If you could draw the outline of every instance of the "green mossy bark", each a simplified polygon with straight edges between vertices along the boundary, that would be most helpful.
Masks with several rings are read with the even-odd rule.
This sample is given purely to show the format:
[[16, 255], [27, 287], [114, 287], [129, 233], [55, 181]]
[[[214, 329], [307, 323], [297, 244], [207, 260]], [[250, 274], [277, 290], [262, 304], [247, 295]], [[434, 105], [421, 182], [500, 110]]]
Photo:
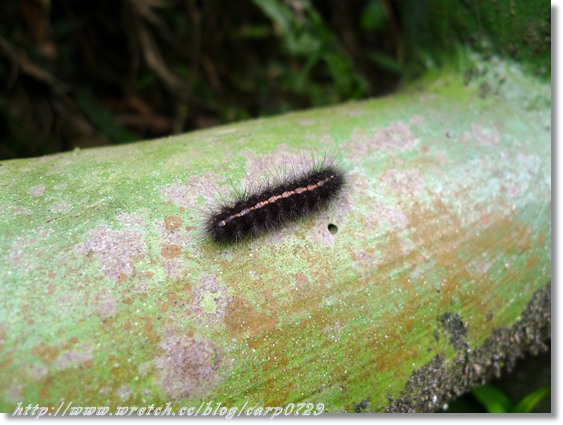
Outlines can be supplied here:
[[423, 74], [433, 67], [440, 68], [451, 61], [461, 46], [468, 46], [483, 56], [496, 55], [516, 61], [529, 73], [545, 81], [550, 80], [551, 70], [551, 4], [542, 0], [512, 0], [500, 1], [478, 0], [474, 1], [458, 0], [432, 0], [423, 2], [418, 0], [405, 0], [400, 3], [402, 40], [404, 44], [406, 69], [408, 74]]
[[[531, 322], [527, 313], [540, 293], [545, 295], [551, 278], [550, 85], [525, 75], [509, 62], [477, 59], [463, 79], [454, 71], [385, 98], [251, 121], [154, 141], [5, 162], [0, 165], [0, 203], [3, 209], [0, 225], [0, 410], [10, 412], [18, 402], [58, 406], [62, 398], [76, 405], [144, 405], [171, 402], [176, 406], [199, 405], [200, 399], [231, 405], [283, 406], [291, 402], [324, 403], [327, 412], [432, 409], [456, 393], [444, 384], [475, 365], [476, 358], [463, 353], [480, 351], [478, 374], [485, 378], [502, 364], [498, 356], [540, 347], [549, 327], [549, 300], [536, 309]], [[201, 232], [201, 212], [220, 188], [259, 180], [264, 171], [322, 156], [326, 151], [338, 154], [351, 168], [347, 193], [328, 211], [248, 243], [226, 248], [214, 245]], [[525, 329], [529, 322], [544, 330], [532, 338], [518, 338], [482, 352], [502, 329]], [[446, 377], [434, 376], [433, 393], [404, 392], [433, 365], [439, 365]], [[339, 227], [335, 235], [327, 230], [330, 223]]]

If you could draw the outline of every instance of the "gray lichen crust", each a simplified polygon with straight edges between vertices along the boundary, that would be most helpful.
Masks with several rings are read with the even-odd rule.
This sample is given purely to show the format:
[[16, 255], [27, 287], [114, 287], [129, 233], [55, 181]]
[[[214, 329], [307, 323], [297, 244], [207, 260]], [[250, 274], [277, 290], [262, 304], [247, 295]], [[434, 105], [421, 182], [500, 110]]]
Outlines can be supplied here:
[[493, 377], [499, 377], [503, 369], [510, 372], [518, 359], [529, 353], [535, 355], [548, 349], [546, 343], [551, 337], [551, 283], [536, 291], [532, 299], [516, 324], [510, 328], [497, 328], [481, 347], [469, 349], [465, 337], [466, 324], [456, 315], [447, 313], [441, 317], [438, 325], [448, 337], [457, 354], [452, 361], [447, 360], [443, 354], [436, 355], [430, 362], [413, 373], [401, 395], [396, 399], [389, 395], [389, 402], [386, 413], [425, 412], [432, 412], [476, 386], [486, 383]]

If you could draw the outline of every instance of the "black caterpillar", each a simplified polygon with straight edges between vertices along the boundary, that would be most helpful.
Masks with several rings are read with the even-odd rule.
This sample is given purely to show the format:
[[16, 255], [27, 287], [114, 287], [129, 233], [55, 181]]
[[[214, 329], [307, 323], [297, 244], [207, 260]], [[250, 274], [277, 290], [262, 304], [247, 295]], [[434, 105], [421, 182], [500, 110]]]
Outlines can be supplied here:
[[207, 234], [217, 243], [226, 244], [235, 243], [258, 235], [264, 232], [272, 231], [282, 227], [285, 223], [305, 217], [323, 208], [337, 196], [345, 184], [345, 171], [335, 164], [325, 162], [313, 166], [312, 170], [292, 175], [276, 184], [268, 184], [253, 193], [248, 191], [240, 195], [233, 201], [222, 204], [214, 211], [210, 213], [205, 225]]

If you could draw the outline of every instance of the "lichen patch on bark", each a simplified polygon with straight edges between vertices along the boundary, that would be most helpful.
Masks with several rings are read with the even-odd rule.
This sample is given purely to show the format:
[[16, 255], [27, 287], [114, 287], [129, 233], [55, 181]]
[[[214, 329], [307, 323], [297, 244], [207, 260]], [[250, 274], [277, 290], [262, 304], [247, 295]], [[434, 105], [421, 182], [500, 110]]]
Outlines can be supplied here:
[[223, 359], [222, 350], [212, 341], [181, 336], [174, 336], [166, 339], [161, 345], [163, 355], [154, 360], [159, 372], [158, 379], [160, 385], [169, 397], [177, 400], [209, 392], [218, 379], [218, 372], [222, 365]]
[[133, 273], [135, 258], [145, 253], [144, 237], [143, 232], [136, 230], [115, 230], [102, 225], [96, 227], [88, 232], [83, 241], [75, 246], [75, 251], [79, 254], [85, 256], [92, 254], [99, 263], [100, 271], [109, 278], [113, 280], [122, 280]]

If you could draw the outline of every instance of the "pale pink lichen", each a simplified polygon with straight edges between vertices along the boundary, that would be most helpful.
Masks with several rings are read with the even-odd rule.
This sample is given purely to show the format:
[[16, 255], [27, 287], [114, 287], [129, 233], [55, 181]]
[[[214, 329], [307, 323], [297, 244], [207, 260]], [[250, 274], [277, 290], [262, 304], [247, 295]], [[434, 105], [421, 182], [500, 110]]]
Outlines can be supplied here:
[[161, 386], [170, 398], [181, 399], [196, 395], [203, 395], [211, 390], [218, 379], [217, 371], [221, 368], [223, 360], [222, 350], [210, 340], [191, 338], [184, 336], [174, 336], [166, 339], [160, 346], [164, 352], [162, 356], [155, 359], [155, 364], [159, 371], [158, 379]]
[[414, 194], [423, 186], [424, 180], [421, 174], [416, 170], [404, 170], [390, 169], [381, 176], [381, 181], [393, 192], [404, 195]]
[[193, 313], [201, 320], [205, 322], [220, 322], [224, 319], [225, 311], [229, 301], [226, 290], [219, 284], [214, 276], [210, 275], [202, 276], [200, 285], [194, 289], [192, 306], [190, 306]]
[[31, 187], [28, 192], [30, 196], [39, 197], [44, 195], [45, 191], [45, 185], [38, 185]]
[[106, 226], [100, 225], [89, 231], [85, 237], [83, 242], [76, 245], [75, 248], [76, 252], [84, 256], [92, 255], [97, 259], [100, 264], [100, 268], [102, 273], [111, 279], [115, 280], [123, 276], [130, 276], [134, 269], [135, 257], [142, 256], [145, 252], [144, 236], [143, 232], [136, 230], [114, 230]]
[[472, 124], [472, 133], [475, 138], [481, 143], [488, 147], [491, 147], [499, 142], [500, 138], [498, 131], [494, 128], [481, 126], [476, 124]]

